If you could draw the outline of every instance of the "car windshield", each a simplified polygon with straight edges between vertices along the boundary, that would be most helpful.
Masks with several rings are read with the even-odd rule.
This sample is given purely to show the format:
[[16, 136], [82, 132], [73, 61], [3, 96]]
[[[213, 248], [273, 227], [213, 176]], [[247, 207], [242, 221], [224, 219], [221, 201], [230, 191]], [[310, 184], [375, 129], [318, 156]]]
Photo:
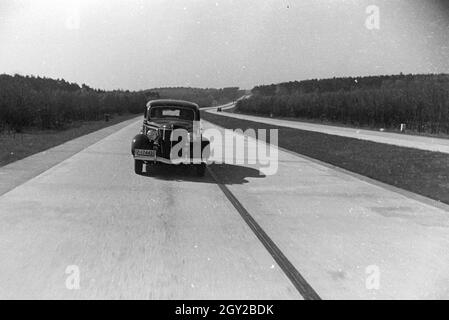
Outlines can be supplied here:
[[194, 112], [194, 111], [188, 108], [179, 107], [173, 106], [165, 106], [161, 107], [152, 107], [150, 110], [150, 119], [176, 119], [193, 121], [195, 117]]

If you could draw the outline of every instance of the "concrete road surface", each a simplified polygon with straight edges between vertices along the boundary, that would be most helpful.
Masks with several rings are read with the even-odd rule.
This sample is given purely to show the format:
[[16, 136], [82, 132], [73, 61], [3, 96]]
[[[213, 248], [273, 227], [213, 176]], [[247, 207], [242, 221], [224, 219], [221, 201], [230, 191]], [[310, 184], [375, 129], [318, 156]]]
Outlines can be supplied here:
[[[433, 207], [290, 153], [279, 151], [279, 171], [274, 175], [266, 176], [259, 165], [215, 164], [205, 178], [197, 178], [193, 170], [166, 167], [152, 168], [147, 175], [134, 175], [129, 143], [141, 124], [139, 120], [123, 128], [4, 194], [0, 198], [0, 298], [22, 298], [103, 299], [107, 298], [168, 299], [309, 299], [311, 290], [324, 299], [449, 298], [449, 216], [447, 210]], [[79, 274], [79, 289], [74, 280]]]
[[[378, 131], [336, 126], [309, 123], [304, 122], [269, 118], [249, 115], [237, 114], [225, 112], [217, 112], [217, 108], [211, 108], [206, 111], [215, 114], [269, 124], [299, 129], [309, 131], [319, 132], [327, 134], [354, 138], [376, 142], [412, 148], [431, 151], [435, 151], [445, 153], [449, 153], [449, 139], [430, 137]], [[224, 110], [232, 108], [236, 105], [228, 105], [222, 109]]]

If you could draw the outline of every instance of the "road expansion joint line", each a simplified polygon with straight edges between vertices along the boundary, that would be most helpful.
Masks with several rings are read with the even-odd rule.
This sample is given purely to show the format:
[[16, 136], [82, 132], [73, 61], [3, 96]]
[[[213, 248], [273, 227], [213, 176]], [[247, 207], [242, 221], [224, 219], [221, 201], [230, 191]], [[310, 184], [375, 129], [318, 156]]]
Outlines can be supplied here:
[[305, 300], [322, 300], [316, 292], [288, 259], [271, 239], [257, 222], [234, 195], [225, 184], [224, 185], [210, 167], [208, 167], [208, 171], [221, 190], [237, 211], [262, 244], [270, 254], [300, 294]]

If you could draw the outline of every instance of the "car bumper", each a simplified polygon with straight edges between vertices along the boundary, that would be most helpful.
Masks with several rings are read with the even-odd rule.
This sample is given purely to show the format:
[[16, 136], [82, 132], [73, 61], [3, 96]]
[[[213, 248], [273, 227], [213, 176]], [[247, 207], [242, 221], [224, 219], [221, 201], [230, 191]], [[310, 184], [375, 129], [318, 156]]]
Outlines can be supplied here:
[[187, 164], [199, 164], [204, 163], [206, 162], [202, 159], [195, 158], [185, 159], [178, 159], [174, 160], [168, 159], [161, 157], [151, 158], [135, 156], [134, 159], [144, 161], [150, 163], [161, 163], [174, 165]]

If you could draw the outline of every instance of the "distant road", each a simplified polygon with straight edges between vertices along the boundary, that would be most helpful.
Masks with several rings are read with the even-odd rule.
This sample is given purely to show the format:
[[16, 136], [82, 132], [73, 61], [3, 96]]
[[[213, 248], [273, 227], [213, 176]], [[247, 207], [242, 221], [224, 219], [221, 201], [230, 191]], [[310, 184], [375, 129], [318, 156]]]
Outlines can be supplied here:
[[[430, 151], [436, 151], [444, 153], [449, 153], [449, 139], [437, 138], [386, 132], [375, 131], [344, 127], [308, 123], [304, 122], [276, 119], [249, 115], [237, 114], [225, 112], [217, 112], [217, 108], [212, 108], [207, 110], [208, 112], [223, 116], [231, 117], [269, 124], [300, 129], [302, 130], [318, 132], [333, 135], [348, 137], [364, 140], [412, 148]], [[222, 110], [225, 110], [233, 107], [235, 105], [228, 105]]]
[[[141, 125], [140, 119], [116, 131], [23, 182], [0, 197], [0, 298], [101, 299], [109, 298], [166, 299], [297, 299], [310, 298], [310, 287], [323, 299], [384, 299], [449, 298], [449, 252], [449, 211], [428, 205], [291, 153], [279, 151], [279, 169], [276, 175], [265, 176], [258, 165], [213, 165], [205, 178], [197, 178], [194, 172], [180, 168], [161, 168], [145, 176], [134, 175], [129, 143]], [[69, 290], [65, 283], [73, 274], [74, 266], [79, 268], [80, 286], [78, 290]], [[16, 169], [31, 162], [24, 160], [16, 163]], [[219, 128], [205, 121], [206, 128]]]

